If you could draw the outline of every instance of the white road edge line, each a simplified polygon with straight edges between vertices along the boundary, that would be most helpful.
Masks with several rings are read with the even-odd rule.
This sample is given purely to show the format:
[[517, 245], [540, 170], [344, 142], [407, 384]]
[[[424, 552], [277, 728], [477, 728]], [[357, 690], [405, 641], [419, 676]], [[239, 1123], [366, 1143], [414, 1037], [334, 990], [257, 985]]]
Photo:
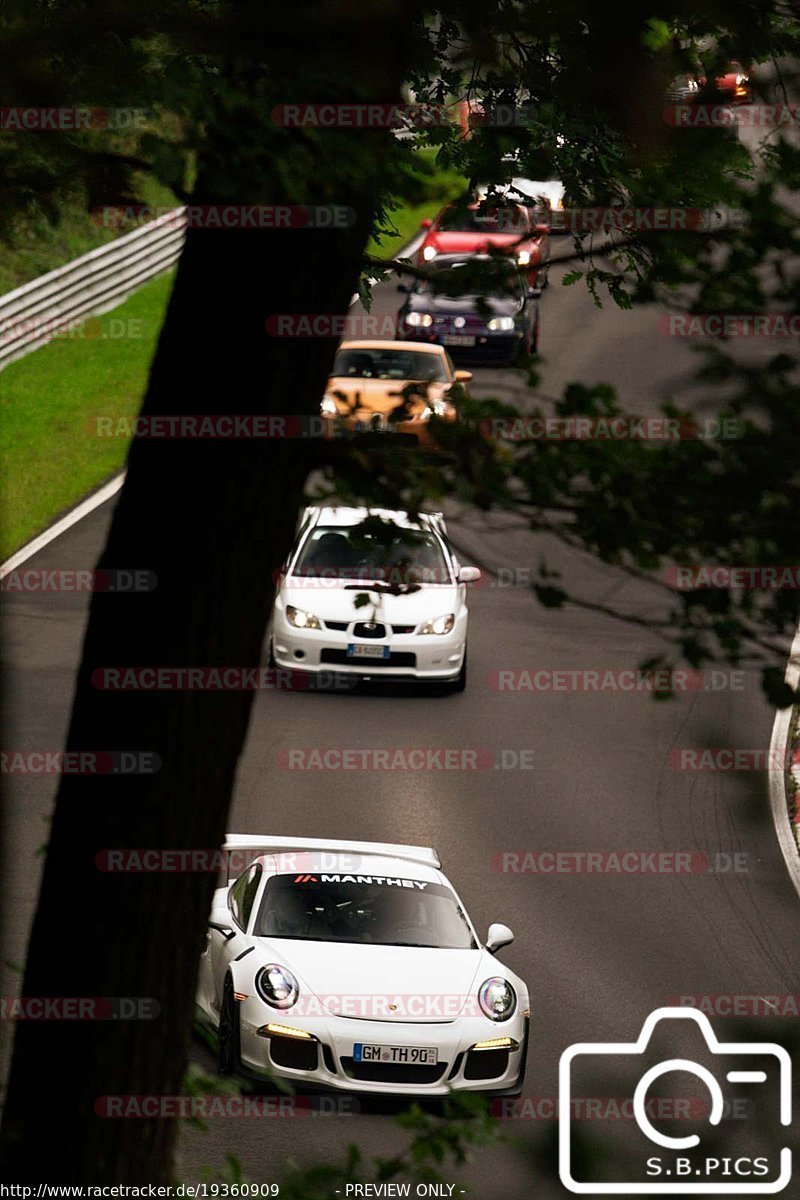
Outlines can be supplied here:
[[[94, 493], [81, 502], [70, 512], [18, 550], [0, 566], [0, 580], [41, 550], [54, 540], [119, 492], [125, 479], [125, 472], [123, 471]], [[411, 256], [423, 239], [424, 235], [421, 230], [409, 244], [397, 253], [396, 258]], [[358, 294], [354, 292], [349, 307], [358, 301]]]
[[[789, 818], [787, 793], [785, 759], [794, 708], [793, 705], [776, 712], [770, 745], [769, 778], [770, 804], [777, 837], [792, 882], [800, 897], [800, 853]], [[800, 627], [798, 627], [791, 648], [785, 675], [785, 682], [796, 691], [800, 682]]]
[[123, 471], [77, 505], [74, 509], [16, 552], [0, 566], [0, 580], [41, 550], [67, 530], [99, 507], [119, 492], [125, 479], [125, 472]]

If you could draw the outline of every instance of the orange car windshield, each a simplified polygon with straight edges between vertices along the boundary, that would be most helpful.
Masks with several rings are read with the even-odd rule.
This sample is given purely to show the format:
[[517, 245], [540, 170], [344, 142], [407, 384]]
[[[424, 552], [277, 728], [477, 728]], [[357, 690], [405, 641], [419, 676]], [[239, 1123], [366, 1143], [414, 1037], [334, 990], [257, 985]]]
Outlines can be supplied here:
[[341, 349], [336, 355], [332, 375], [341, 378], [357, 378], [383, 380], [407, 380], [431, 382], [448, 382], [444, 357], [438, 354], [408, 350]]

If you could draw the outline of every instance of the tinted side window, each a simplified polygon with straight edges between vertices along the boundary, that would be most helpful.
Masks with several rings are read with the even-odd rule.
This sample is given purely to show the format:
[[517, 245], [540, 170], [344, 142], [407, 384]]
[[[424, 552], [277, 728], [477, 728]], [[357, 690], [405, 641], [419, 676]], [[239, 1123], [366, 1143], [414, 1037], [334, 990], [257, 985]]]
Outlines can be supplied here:
[[256, 863], [238, 879], [229, 892], [229, 907], [236, 922], [242, 930], [246, 929], [258, 887], [262, 871], [261, 865]]

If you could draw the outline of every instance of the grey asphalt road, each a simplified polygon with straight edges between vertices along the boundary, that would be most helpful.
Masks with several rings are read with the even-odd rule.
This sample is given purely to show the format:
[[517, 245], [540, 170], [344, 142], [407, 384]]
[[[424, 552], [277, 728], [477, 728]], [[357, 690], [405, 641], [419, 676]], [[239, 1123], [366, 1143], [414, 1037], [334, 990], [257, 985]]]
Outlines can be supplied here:
[[[780, 996], [798, 991], [797, 904], [772, 828], [764, 773], [676, 770], [670, 752], [683, 747], [768, 748], [772, 716], [752, 675], [720, 681], [720, 690], [694, 692], [662, 704], [645, 694], [496, 690], [497, 671], [632, 668], [660, 646], [655, 637], [634, 626], [574, 607], [555, 612], [541, 608], [523, 581], [544, 547], [582, 597], [642, 614], [659, 612], [660, 592], [521, 532], [505, 519], [454, 511], [449, 527], [460, 547], [494, 572], [491, 583], [471, 590], [470, 683], [463, 695], [429, 696], [415, 692], [257, 695], [229, 827], [239, 832], [411, 842], [435, 845], [479, 929], [498, 919], [514, 928], [517, 940], [501, 957], [530, 982], [533, 1016], [525, 1096], [545, 1101], [556, 1096], [558, 1057], [574, 1041], [633, 1041], [648, 1013], [678, 996]], [[543, 393], [556, 396], [570, 380], [611, 382], [629, 407], [647, 415], [669, 393], [679, 396], [691, 359], [688, 345], [659, 334], [657, 310], [598, 310], [580, 288], [562, 288], [556, 271], [542, 302]], [[86, 608], [83, 597], [7, 596], [5, 653], [10, 690], [6, 746], [58, 747], [64, 735]], [[234, 1153], [256, 1183], [279, 1179], [284, 1160], [331, 1159], [356, 1140], [367, 1156], [401, 1150], [407, 1140], [386, 1103], [353, 1115], [212, 1121], [207, 1132], [187, 1128], [181, 1139], [177, 1175], [192, 1180]], [[532, 1104], [501, 1125], [509, 1140], [485, 1149], [447, 1179], [489, 1200], [565, 1196], [552, 1158], [556, 1123]], [[306, 747], [486, 747], [499, 762], [525, 750], [527, 766], [452, 772], [299, 771], [278, 766], [282, 749]], [[53, 779], [19, 776], [9, 781], [12, 822], [6, 853], [4, 906], [11, 916], [9, 959], [20, 962], [38, 880], [37, 848], [46, 838]], [[497, 855], [529, 851], [696, 852], [717, 868], [688, 874], [530, 873], [497, 870]], [[90, 567], [100, 550], [109, 508], [93, 514], [38, 555], [31, 566]], [[477, 370], [475, 390], [525, 399], [523, 378], [517, 372]], [[791, 1021], [773, 1016], [751, 1024], [761, 1038], [780, 1041]], [[386, 284], [377, 292], [378, 311], [392, 311], [401, 298]], [[213, 1072], [212, 1055], [198, 1042], [196, 1062]], [[719, 1019], [718, 1033], [734, 1038], [740, 1022]], [[612, 1121], [591, 1135], [617, 1137]], [[676, 1032], [668, 1045], [674, 1053], [685, 1040]]]

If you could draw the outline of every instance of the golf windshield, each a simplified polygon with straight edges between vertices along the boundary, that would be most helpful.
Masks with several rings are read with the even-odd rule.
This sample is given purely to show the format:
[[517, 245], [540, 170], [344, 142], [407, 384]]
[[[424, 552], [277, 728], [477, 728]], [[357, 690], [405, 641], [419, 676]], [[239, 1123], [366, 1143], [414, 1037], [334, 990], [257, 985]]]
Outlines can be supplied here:
[[418, 280], [415, 287], [416, 294], [463, 299], [475, 299], [479, 297], [491, 299], [523, 301], [523, 287], [516, 266], [493, 261], [482, 267], [480, 259], [474, 259], [448, 263], [435, 267], [429, 278]]
[[310, 531], [291, 573], [296, 576], [383, 582], [390, 584], [452, 583], [452, 575], [439, 542], [432, 532], [401, 527], [373, 519], [356, 526], [319, 526]]
[[354, 874], [326, 874], [319, 872], [315, 876], [279, 875], [268, 880], [254, 931], [257, 936], [305, 940], [454, 949], [475, 949], [476, 945], [464, 913], [450, 888], [441, 884], [409, 878]]
[[433, 382], [449, 382], [444, 358], [441, 354], [414, 350], [372, 349], [341, 349], [336, 356], [332, 373], [334, 378], [354, 378], [384, 380]]

